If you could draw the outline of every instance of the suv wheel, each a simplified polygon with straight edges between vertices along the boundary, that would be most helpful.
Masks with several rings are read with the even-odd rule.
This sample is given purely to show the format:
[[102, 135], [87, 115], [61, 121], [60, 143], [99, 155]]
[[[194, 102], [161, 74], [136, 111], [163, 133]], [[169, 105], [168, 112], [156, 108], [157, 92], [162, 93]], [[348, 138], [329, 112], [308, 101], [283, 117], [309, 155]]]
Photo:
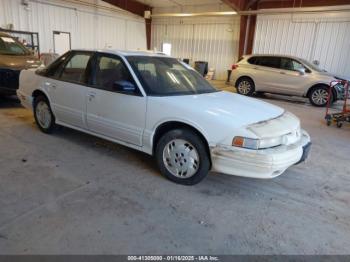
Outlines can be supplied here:
[[45, 133], [52, 133], [52, 132], [56, 126], [55, 122], [55, 118], [53, 114], [48, 101], [46, 97], [42, 96], [39, 96], [35, 98], [34, 103], [34, 115], [36, 123], [41, 131]]
[[[318, 107], [323, 107], [327, 105], [328, 96], [329, 92], [329, 88], [326, 86], [317, 86], [313, 88], [312, 89], [309, 94], [308, 98], [309, 98], [311, 104]], [[330, 99], [332, 100], [332, 96]]]
[[237, 93], [243, 95], [252, 96], [255, 91], [255, 87], [254, 82], [249, 78], [245, 77], [238, 80], [236, 85]]
[[176, 129], [168, 132], [161, 137], [157, 145], [155, 155], [157, 163], [162, 175], [173, 182], [184, 185], [195, 185], [204, 179], [208, 174], [210, 166], [210, 160], [205, 146], [202, 140], [192, 131], [188, 129]]

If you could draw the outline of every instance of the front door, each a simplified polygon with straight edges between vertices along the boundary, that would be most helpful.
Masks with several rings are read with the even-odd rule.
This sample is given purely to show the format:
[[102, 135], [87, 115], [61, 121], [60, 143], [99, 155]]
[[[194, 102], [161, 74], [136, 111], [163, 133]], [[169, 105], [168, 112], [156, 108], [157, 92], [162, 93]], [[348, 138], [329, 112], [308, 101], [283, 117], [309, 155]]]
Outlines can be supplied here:
[[[300, 96], [304, 94], [309, 81], [308, 69], [304, 67], [301, 63], [293, 59], [286, 57], [281, 57], [281, 65], [280, 76], [275, 79], [279, 82], [277, 87], [279, 92], [289, 95], [296, 95]], [[304, 71], [304, 73], [301, 73], [300, 69]]]
[[[88, 129], [96, 133], [124, 142], [139, 146], [142, 146], [142, 136], [145, 125], [146, 109], [146, 97], [143, 96], [137, 86], [129, 70], [123, 60], [119, 56], [108, 54], [97, 54], [93, 63], [93, 71], [91, 87], [88, 88], [86, 95], [86, 106], [87, 104], [86, 118]], [[123, 91], [123, 85], [127, 86]]]

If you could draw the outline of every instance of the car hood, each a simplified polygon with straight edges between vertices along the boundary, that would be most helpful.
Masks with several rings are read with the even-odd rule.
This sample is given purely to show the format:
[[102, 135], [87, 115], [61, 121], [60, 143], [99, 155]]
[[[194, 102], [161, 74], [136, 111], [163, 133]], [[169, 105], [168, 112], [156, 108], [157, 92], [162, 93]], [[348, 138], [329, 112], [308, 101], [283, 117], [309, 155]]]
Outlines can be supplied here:
[[36, 68], [40, 66], [41, 64], [40, 60], [36, 57], [32, 55], [1, 55], [0, 53], [0, 68], [7, 68], [17, 70]]
[[195, 95], [176, 96], [157, 98], [158, 99], [162, 99], [164, 107], [175, 111], [179, 115], [191, 114], [189, 117], [195, 118], [194, 121], [209, 121], [214, 124], [218, 122], [224, 122], [232, 127], [239, 127], [275, 118], [283, 114], [284, 113], [284, 109], [256, 99], [224, 91], [214, 93]]
[[328, 79], [335, 80], [335, 79], [338, 80], [347, 80], [348, 82], [349, 78], [349, 77], [344, 76], [336, 74], [333, 74], [329, 72], [317, 72], [318, 75], [325, 77]]

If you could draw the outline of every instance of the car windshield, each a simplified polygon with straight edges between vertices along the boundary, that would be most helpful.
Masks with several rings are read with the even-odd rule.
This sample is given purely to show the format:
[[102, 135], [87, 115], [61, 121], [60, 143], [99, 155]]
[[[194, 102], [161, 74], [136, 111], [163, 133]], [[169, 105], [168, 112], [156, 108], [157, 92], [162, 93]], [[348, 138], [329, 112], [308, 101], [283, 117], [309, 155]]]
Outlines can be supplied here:
[[192, 69], [188, 68], [174, 58], [166, 57], [133, 56], [128, 56], [127, 59], [143, 86], [147, 94], [151, 96], [160, 96], [183, 95], [199, 94], [217, 92], [217, 90], [212, 86], [198, 73]]
[[304, 59], [300, 59], [303, 63], [305, 65], [315, 71], [320, 72], [325, 72], [325, 70], [323, 70], [316, 65], [311, 63], [308, 61]]
[[0, 54], [5, 55], [29, 55], [30, 53], [31, 52], [22, 45], [13, 38], [8, 36], [0, 36]]

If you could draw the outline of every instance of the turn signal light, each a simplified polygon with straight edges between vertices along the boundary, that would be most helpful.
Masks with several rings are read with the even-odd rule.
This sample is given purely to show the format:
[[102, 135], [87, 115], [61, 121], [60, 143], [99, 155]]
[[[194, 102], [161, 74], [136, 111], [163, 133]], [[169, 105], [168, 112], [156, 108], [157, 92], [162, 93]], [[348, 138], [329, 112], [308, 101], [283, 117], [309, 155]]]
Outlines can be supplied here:
[[235, 146], [239, 147], [243, 147], [244, 143], [244, 138], [242, 137], [237, 137], [239, 136], [235, 137], [234, 138], [232, 142], [232, 145]]
[[259, 141], [258, 139], [254, 139], [237, 136], [233, 138], [232, 143], [233, 146], [256, 150], [259, 149]]
[[232, 70], [234, 70], [238, 68], [240, 66], [236, 64], [233, 64], [232, 66]]

